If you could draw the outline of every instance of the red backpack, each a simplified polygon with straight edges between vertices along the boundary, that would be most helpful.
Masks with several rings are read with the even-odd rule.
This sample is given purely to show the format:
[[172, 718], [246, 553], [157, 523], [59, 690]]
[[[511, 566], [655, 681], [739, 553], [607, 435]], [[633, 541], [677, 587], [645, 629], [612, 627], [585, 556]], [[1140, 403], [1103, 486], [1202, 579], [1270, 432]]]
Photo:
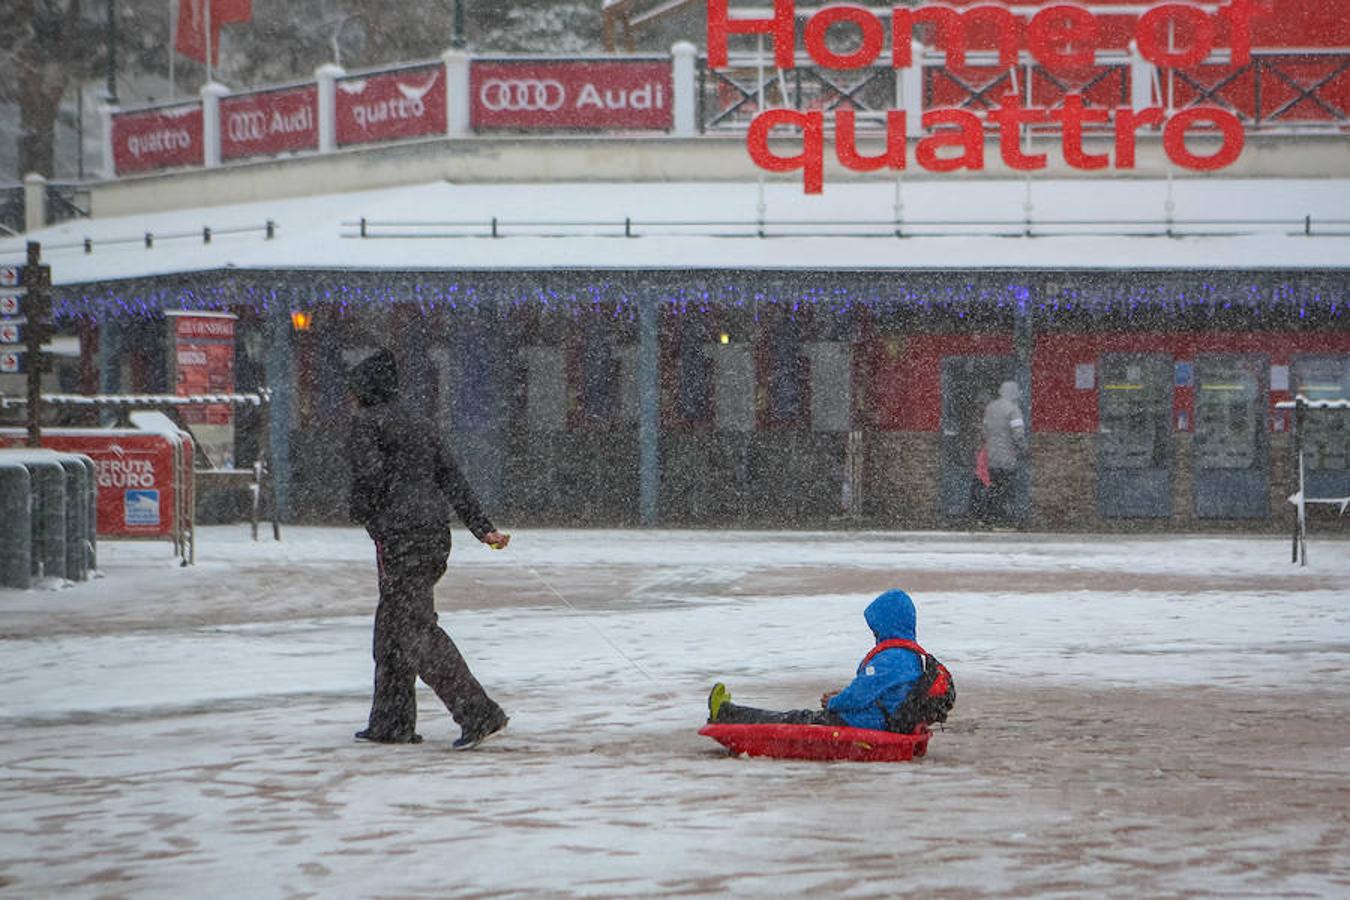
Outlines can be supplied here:
[[955, 702], [956, 695], [953, 678], [946, 666], [913, 641], [902, 639], [890, 639], [877, 644], [864, 658], [861, 665], [865, 665], [879, 653], [892, 649], [906, 649], [918, 655], [922, 670], [905, 699], [893, 712], [889, 712], [877, 701], [887, 722], [887, 731], [911, 734], [921, 725], [945, 722]]

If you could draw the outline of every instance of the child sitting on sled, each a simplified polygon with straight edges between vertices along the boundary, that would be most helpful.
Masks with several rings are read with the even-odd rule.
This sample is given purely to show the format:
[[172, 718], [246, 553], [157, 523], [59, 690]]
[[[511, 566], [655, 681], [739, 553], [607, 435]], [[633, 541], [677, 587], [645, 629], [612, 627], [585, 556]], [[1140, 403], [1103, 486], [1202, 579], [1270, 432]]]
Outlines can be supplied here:
[[710, 724], [783, 724], [840, 726], [905, 733], [935, 722], [944, 722], [955, 701], [954, 683], [946, 667], [915, 643], [916, 615], [912, 599], [902, 590], [888, 590], [877, 597], [866, 609], [863, 617], [877, 639], [877, 645], [860, 661], [855, 679], [842, 690], [822, 695], [820, 709], [772, 711], [733, 704], [724, 683], [716, 683], [708, 697]]

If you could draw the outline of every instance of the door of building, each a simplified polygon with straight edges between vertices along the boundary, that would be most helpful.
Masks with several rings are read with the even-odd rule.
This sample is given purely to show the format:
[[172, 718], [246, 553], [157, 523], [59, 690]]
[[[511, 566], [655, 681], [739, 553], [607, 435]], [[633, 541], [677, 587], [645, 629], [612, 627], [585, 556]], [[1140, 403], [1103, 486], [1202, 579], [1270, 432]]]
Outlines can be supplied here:
[[1197, 356], [1195, 371], [1195, 428], [1193, 446], [1193, 487], [1195, 516], [1203, 518], [1265, 518], [1269, 512], [1269, 447], [1266, 423], [1268, 359], [1257, 355], [1210, 354]]
[[[997, 396], [1000, 383], [1016, 378], [1016, 358], [1010, 355], [963, 355], [944, 357], [942, 361], [941, 387], [940, 500], [943, 515], [955, 518], [970, 516], [975, 474], [975, 460], [982, 441], [982, 420], [985, 406]], [[1019, 473], [1014, 493], [1014, 507], [1020, 516], [1025, 510], [1027, 490], [1024, 471]]]
[[1105, 518], [1166, 518], [1172, 515], [1172, 446], [1170, 427], [1172, 404], [1172, 358], [1161, 354], [1106, 354], [1100, 358], [1099, 419], [1097, 455], [1097, 493], [1099, 514]]

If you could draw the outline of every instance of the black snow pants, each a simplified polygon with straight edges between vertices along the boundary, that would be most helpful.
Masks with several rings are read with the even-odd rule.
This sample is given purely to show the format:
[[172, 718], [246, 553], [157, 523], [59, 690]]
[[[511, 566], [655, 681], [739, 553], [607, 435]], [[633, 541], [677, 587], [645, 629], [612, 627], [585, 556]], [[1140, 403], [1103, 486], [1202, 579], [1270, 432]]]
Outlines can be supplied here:
[[806, 725], [847, 726], [847, 724], [837, 713], [824, 709], [803, 709], [784, 711], [773, 711], [737, 705], [729, 701], [721, 704], [715, 724], [783, 724]]
[[368, 727], [371, 734], [383, 740], [406, 740], [414, 733], [417, 714], [415, 689], [418, 676], [432, 689], [461, 726], [492, 714], [497, 707], [476, 679], [448, 634], [439, 627], [434, 605], [434, 586], [446, 571], [450, 545], [449, 529], [439, 532], [391, 536], [376, 543], [380, 597], [374, 624], [373, 656], [375, 665], [373, 698]]

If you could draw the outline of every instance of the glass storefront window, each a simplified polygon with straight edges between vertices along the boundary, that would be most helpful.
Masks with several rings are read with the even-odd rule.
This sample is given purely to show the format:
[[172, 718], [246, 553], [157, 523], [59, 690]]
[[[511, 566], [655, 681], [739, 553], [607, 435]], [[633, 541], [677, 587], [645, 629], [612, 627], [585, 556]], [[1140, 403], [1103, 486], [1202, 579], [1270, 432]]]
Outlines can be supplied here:
[[[1347, 425], [1347, 415], [1343, 412], [1321, 412], [1310, 410], [1303, 415], [1303, 444], [1305, 465], [1311, 470], [1342, 470], [1350, 468], [1350, 429]], [[1309, 400], [1334, 400], [1350, 398], [1350, 357], [1308, 357], [1295, 359], [1293, 365], [1293, 385], [1295, 393]]]

